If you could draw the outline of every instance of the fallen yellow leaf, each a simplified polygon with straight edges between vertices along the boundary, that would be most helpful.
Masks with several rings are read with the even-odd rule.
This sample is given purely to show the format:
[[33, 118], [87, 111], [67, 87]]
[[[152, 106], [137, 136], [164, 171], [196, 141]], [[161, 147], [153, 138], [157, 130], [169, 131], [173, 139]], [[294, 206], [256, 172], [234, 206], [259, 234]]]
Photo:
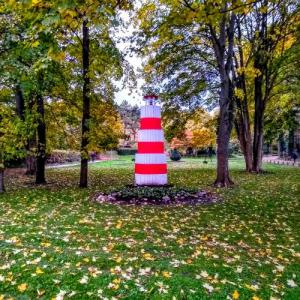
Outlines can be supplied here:
[[23, 284], [18, 285], [18, 289], [20, 292], [24, 292], [27, 288], [27, 284], [25, 283], [21, 283]]
[[37, 290], [38, 297], [39, 296], [41, 296], [45, 294], [45, 290]]
[[154, 260], [153, 256], [149, 253], [144, 253], [143, 255], [144, 259], [149, 260]]
[[232, 299], [234, 300], [239, 299], [240, 294], [239, 293], [237, 290], [235, 290], [232, 295]]
[[118, 284], [122, 281], [121, 280], [120, 278], [117, 278], [113, 280], [113, 283]]
[[38, 274], [39, 275], [44, 273], [44, 272], [41, 268], [37, 267], [36, 270], [36, 274]]
[[122, 258], [120, 257], [116, 257], [115, 260], [118, 264], [119, 263], [122, 261]]
[[117, 225], [116, 226], [117, 229], [120, 229], [122, 226], [122, 221], [118, 221]]
[[168, 278], [172, 277], [171, 276], [171, 273], [167, 271], [163, 271], [162, 273], [163, 277]]

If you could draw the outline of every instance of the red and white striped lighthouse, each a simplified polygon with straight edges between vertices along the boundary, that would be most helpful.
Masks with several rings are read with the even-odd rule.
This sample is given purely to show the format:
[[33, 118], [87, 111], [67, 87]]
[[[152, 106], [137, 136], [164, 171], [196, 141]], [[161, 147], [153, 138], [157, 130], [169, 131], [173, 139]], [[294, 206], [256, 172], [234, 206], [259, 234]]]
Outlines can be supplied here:
[[167, 185], [167, 171], [166, 156], [164, 152], [164, 137], [161, 125], [161, 108], [155, 104], [159, 96], [153, 95], [146, 95], [144, 98], [146, 105], [141, 108], [140, 129], [138, 133], [138, 150], [135, 159], [135, 185]]

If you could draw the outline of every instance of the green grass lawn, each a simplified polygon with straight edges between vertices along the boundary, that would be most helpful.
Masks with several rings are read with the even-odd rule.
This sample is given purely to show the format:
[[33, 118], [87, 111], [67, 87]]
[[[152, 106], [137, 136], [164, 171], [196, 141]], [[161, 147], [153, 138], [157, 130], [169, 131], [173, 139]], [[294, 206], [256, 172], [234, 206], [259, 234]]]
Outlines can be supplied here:
[[[95, 191], [107, 191], [133, 182], [133, 163], [129, 156], [121, 160], [101, 162], [90, 166], [90, 189], [82, 190], [76, 187], [79, 174], [79, 167], [52, 169], [47, 170], [48, 185], [44, 187], [34, 187], [32, 180], [11, 178], [7, 184], [8, 193], [0, 195], [0, 299], [70, 299], [254, 299], [300, 299], [300, 168], [265, 165], [266, 173], [259, 175], [245, 174], [241, 159], [231, 159], [232, 176], [236, 184], [234, 189], [214, 190], [224, 198], [224, 203], [207, 206], [117, 206], [92, 203], [88, 199]], [[180, 187], [193, 187], [209, 189], [215, 175], [215, 161], [203, 164], [203, 159], [185, 159], [180, 163], [169, 162], [169, 182]]]

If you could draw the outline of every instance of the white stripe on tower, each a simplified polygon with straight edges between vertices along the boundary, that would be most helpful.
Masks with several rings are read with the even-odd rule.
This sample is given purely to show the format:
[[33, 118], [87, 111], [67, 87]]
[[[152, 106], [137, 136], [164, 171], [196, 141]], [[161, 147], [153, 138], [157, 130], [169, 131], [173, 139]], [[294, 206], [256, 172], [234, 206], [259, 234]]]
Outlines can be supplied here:
[[161, 118], [161, 110], [159, 106], [155, 106], [154, 105], [150, 106], [145, 106], [141, 107], [141, 118]]
[[165, 164], [166, 162], [166, 155], [164, 154], [139, 154], [137, 153], [135, 157], [135, 163], [138, 164]]
[[164, 137], [163, 132], [161, 129], [154, 129], [150, 130], [139, 130], [138, 133], [138, 141], [141, 142], [162, 142], [164, 141]]
[[149, 175], [139, 174], [135, 174], [135, 183], [138, 185], [163, 185], [167, 184], [167, 174], [156, 174], [152, 175], [148, 174]]

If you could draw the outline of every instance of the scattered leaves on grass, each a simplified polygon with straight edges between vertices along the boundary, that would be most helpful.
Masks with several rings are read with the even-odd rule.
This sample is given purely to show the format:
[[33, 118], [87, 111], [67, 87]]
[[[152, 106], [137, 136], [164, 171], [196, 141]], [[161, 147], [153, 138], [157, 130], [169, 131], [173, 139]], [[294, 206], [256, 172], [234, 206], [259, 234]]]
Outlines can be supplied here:
[[[36, 187], [28, 182], [31, 178], [15, 179], [7, 184], [8, 192], [0, 196], [0, 298], [40, 298], [61, 300], [65, 298], [92, 299], [115, 299], [119, 298], [136, 299], [152, 298], [157, 299], [252, 299], [256, 297], [263, 300], [297, 299], [299, 294], [299, 260], [300, 256], [299, 241], [299, 207], [300, 175], [297, 169], [274, 166], [266, 167], [270, 172], [261, 175], [247, 174], [242, 171], [243, 167], [238, 159], [231, 162], [232, 175], [237, 185], [232, 189], [218, 191], [224, 202], [218, 205], [204, 206], [128, 206], [90, 203], [89, 199], [97, 190], [107, 194], [132, 182], [132, 163], [110, 167], [106, 165], [92, 166], [90, 173], [91, 187], [86, 190], [77, 189], [78, 169], [47, 170], [48, 185]], [[188, 158], [185, 163], [171, 165], [169, 175], [170, 181], [179, 188], [206, 189], [214, 178], [214, 165], [204, 165]]]

